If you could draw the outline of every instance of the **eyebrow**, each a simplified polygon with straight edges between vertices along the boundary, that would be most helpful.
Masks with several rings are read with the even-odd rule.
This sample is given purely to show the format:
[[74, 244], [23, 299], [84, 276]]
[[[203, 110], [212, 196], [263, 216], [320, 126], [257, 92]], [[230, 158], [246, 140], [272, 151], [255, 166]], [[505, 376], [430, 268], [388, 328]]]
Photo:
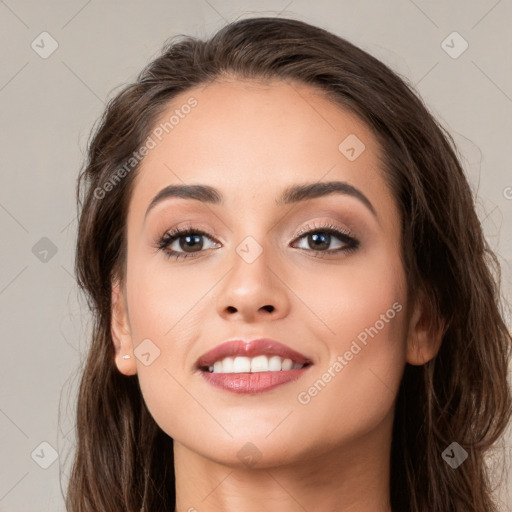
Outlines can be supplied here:
[[[370, 201], [360, 190], [346, 182], [336, 181], [329, 181], [289, 186], [283, 192], [280, 197], [276, 199], [276, 205], [281, 206], [296, 203], [337, 193], [354, 197], [364, 204], [377, 219], [378, 217], [375, 209]], [[170, 185], [164, 188], [153, 198], [146, 211], [145, 218], [158, 203], [170, 198], [181, 198], [190, 199], [212, 204], [223, 204], [223, 197], [221, 192], [210, 185], [196, 184], [191, 185]]]

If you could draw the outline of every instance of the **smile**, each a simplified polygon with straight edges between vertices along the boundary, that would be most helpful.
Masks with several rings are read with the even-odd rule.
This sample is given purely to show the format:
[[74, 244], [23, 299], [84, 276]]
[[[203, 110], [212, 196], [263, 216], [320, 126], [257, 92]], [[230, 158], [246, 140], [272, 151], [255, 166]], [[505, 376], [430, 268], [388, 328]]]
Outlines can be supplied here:
[[276, 372], [300, 369], [306, 364], [296, 363], [288, 358], [284, 358], [275, 355], [273, 356], [260, 355], [252, 358], [243, 356], [233, 357], [227, 357], [221, 360], [217, 361], [212, 365], [208, 366], [208, 371], [212, 373], [234, 374], [247, 373], [270, 372]]

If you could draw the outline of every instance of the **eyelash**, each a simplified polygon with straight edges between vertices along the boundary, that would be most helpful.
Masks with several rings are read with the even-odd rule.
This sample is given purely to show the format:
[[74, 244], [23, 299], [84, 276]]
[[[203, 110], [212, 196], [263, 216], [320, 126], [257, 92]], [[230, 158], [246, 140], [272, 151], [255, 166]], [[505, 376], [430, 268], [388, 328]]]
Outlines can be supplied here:
[[[334, 235], [347, 246], [332, 250], [333, 249], [324, 251], [311, 249], [301, 249], [309, 252], [327, 254], [332, 254], [340, 252], [350, 253], [359, 247], [359, 241], [355, 238], [347, 231], [335, 225], [327, 223], [320, 225], [306, 226], [297, 233], [294, 240], [304, 238], [307, 234], [320, 233]], [[201, 229], [197, 229], [190, 225], [175, 228], [165, 233], [163, 237], [157, 242], [157, 249], [163, 251], [166, 257], [175, 259], [176, 260], [196, 257], [195, 254], [201, 254], [202, 250], [195, 253], [178, 252], [168, 248], [174, 241], [184, 236], [192, 234], [204, 236], [217, 243], [210, 235]]]

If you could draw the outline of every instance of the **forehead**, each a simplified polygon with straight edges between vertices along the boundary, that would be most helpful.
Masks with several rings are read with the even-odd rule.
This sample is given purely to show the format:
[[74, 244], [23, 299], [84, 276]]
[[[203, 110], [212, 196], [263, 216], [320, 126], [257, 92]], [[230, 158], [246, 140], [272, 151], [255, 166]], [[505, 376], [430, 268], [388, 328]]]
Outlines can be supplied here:
[[132, 199], [135, 205], [147, 206], [158, 191], [170, 184], [207, 183], [221, 190], [227, 199], [242, 201], [251, 198], [266, 201], [274, 200], [289, 184], [342, 180], [364, 190], [368, 196], [385, 193], [379, 159], [380, 149], [370, 129], [356, 116], [328, 100], [321, 91], [306, 84], [278, 81], [223, 80], [190, 89], [176, 96], [155, 123], [152, 135], [156, 145], [144, 158], [136, 178]]

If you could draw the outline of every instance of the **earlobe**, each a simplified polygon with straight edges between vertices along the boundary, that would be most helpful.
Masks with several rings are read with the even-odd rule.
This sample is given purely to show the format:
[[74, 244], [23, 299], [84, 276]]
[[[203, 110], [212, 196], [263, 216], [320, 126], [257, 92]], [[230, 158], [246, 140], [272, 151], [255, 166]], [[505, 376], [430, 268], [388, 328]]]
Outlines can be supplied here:
[[[123, 375], [133, 375], [137, 373], [136, 368], [136, 363], [133, 356], [133, 346], [126, 302], [121, 284], [117, 279], [112, 285], [111, 308], [111, 335], [115, 350], [115, 362], [118, 369]], [[131, 356], [130, 358], [122, 357], [127, 355]]]
[[407, 348], [406, 361], [412, 365], [423, 365], [434, 358], [437, 354], [441, 345], [443, 336], [446, 331], [444, 319], [438, 319], [433, 322], [429, 315], [431, 313], [427, 310], [424, 292], [420, 292], [415, 304], [414, 309], [409, 322], [409, 328], [407, 342]]

